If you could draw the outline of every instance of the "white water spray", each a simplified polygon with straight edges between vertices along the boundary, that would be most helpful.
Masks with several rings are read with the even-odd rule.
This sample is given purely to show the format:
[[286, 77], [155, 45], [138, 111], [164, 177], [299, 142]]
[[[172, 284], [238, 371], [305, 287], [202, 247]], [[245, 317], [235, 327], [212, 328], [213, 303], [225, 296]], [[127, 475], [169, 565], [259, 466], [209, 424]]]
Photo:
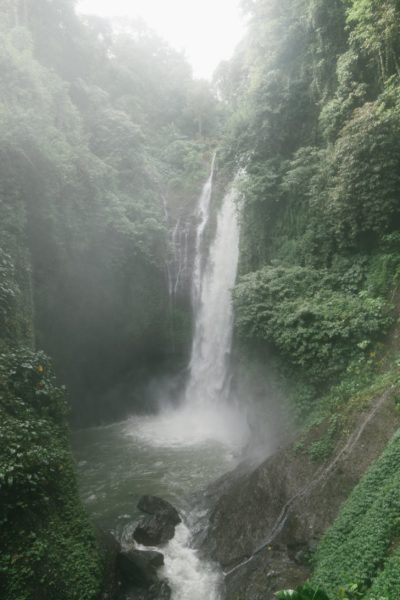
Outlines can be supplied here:
[[189, 367], [189, 376], [180, 413], [180, 420], [187, 424], [183, 429], [193, 439], [199, 438], [216, 440], [233, 447], [243, 446], [248, 435], [246, 418], [243, 413], [230, 397], [230, 362], [233, 328], [233, 311], [231, 293], [236, 280], [239, 254], [239, 241], [240, 233], [237, 202], [238, 196], [235, 182], [224, 198], [218, 214], [215, 238], [210, 248], [207, 261], [203, 267], [201, 241], [204, 235], [205, 227], [209, 220], [212, 183], [212, 177], [204, 189], [200, 202], [202, 218], [198, 225], [197, 238], [197, 252], [193, 277], [193, 306], [195, 322], [191, 356]]
[[211, 167], [210, 175], [204, 186], [198, 203], [197, 212], [198, 224], [196, 232], [195, 255], [192, 280], [192, 303], [195, 311], [200, 299], [203, 269], [202, 252], [202, 244], [205, 230], [209, 220], [210, 208], [216, 154], [214, 154]]
[[[214, 154], [209, 177], [203, 188], [197, 207], [198, 224], [196, 230], [191, 292], [194, 318], [194, 332], [187, 384], [178, 409], [164, 408], [149, 424], [151, 431], [144, 428], [143, 434], [157, 439], [159, 445], [166, 444], [187, 446], [201, 444], [209, 440], [220, 442], [229, 447], [235, 452], [245, 445], [248, 432], [247, 420], [241, 409], [230, 399], [230, 361], [233, 327], [233, 311], [231, 293], [236, 281], [239, 253], [238, 193], [235, 180], [223, 199], [218, 213], [214, 240], [208, 251], [204, 251], [204, 238], [210, 218], [212, 199], [215, 158]], [[178, 225], [172, 237], [177, 237]], [[155, 436], [154, 428], [159, 430], [159, 435]]]
[[225, 197], [218, 218], [216, 236], [210, 251], [209, 258], [201, 283], [201, 294], [195, 317], [195, 328], [190, 365], [190, 376], [186, 391], [186, 403], [192, 407], [201, 406], [213, 406], [226, 401], [229, 393], [229, 360], [232, 340], [233, 320], [233, 312], [231, 298], [231, 292], [236, 279], [239, 251], [239, 230], [236, 201], [237, 197], [236, 189], [232, 188]]
[[201, 561], [196, 550], [190, 548], [190, 542], [191, 534], [186, 525], [180, 524], [176, 529], [174, 537], [163, 550], [165, 559], [165, 566], [163, 569], [163, 574], [169, 581], [172, 592], [173, 600], [217, 600], [221, 597], [219, 591], [221, 580], [221, 574], [214, 569], [211, 564]]

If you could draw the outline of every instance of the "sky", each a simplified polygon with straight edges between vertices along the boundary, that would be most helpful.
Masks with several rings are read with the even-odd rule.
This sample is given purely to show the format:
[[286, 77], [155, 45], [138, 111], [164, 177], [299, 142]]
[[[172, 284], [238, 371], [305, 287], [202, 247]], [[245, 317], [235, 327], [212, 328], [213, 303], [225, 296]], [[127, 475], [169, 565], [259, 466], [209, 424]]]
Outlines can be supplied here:
[[241, 18], [239, 0], [78, 0], [78, 11], [87, 14], [94, 14], [106, 17], [119, 16], [141, 17], [153, 29], [175, 48], [184, 51], [186, 58], [192, 66], [195, 77], [210, 79], [219, 62], [230, 58], [244, 31], [244, 23]]

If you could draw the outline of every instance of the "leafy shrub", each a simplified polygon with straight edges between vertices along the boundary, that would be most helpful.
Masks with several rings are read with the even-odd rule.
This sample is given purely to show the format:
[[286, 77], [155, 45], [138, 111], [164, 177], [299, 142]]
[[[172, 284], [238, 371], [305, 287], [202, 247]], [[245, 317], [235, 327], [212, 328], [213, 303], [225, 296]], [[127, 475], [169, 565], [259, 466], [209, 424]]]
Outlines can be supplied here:
[[327, 200], [325, 205], [326, 219], [332, 222], [338, 244], [342, 246], [353, 244], [371, 244], [371, 240], [394, 229], [398, 225], [400, 212], [400, 116], [396, 108], [387, 108], [383, 102], [367, 103], [355, 111], [352, 118], [342, 130], [335, 146], [332, 157], [333, 176], [329, 182]]
[[298, 266], [288, 267], [278, 266], [264, 268], [241, 279], [235, 290], [236, 323], [239, 334], [245, 338], [262, 339], [271, 343], [295, 366], [304, 369], [311, 381], [318, 381], [341, 371], [347, 366], [351, 359], [365, 351], [373, 339], [382, 334], [390, 322], [390, 318], [386, 314], [384, 301], [379, 298], [373, 298], [364, 292], [353, 294], [333, 289], [333, 280], [327, 272]]
[[14, 266], [12, 262], [11, 257], [0, 248], [0, 328], [4, 333], [8, 332], [9, 326], [9, 322], [13, 313], [15, 302], [16, 290], [13, 284], [14, 276]]
[[10, 600], [92, 600], [98, 596], [101, 578], [101, 565], [94, 533], [80, 504], [67, 436], [65, 420], [66, 408], [63, 389], [57, 387], [49, 360], [44, 353], [21, 348], [0, 355], [0, 480], [0, 535], [2, 550], [0, 557], [0, 597]]
[[331, 594], [335, 594], [344, 581], [354, 581], [360, 597], [371, 599], [400, 597], [400, 580], [398, 539], [400, 534], [400, 476], [398, 468], [400, 457], [400, 432], [398, 432], [379, 459], [372, 466], [352, 493], [333, 525], [325, 535], [315, 554], [315, 571], [310, 583], [315, 586], [321, 585]]
[[278, 592], [276, 595], [277, 600], [329, 600], [329, 598], [325, 592], [319, 589], [313, 589], [306, 584], [306, 585], [300, 587], [295, 590], [289, 590]]

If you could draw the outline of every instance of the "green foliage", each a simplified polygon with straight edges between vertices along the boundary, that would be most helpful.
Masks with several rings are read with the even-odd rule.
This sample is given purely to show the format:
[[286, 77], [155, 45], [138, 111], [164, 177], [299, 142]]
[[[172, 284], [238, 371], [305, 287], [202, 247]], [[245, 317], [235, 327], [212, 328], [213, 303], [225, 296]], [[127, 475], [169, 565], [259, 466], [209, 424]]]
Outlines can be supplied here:
[[9, 323], [15, 309], [15, 301], [16, 291], [14, 281], [14, 266], [10, 256], [0, 249], [0, 327], [3, 331], [7, 331], [9, 328]]
[[0, 490], [2, 500], [0, 510], [0, 534], [2, 545], [0, 560], [0, 595], [8, 600], [94, 600], [100, 592], [102, 568], [94, 533], [80, 504], [68, 443], [65, 419], [66, 407], [63, 389], [57, 388], [49, 359], [41, 352], [35, 353], [27, 349], [20, 348], [0, 355], [0, 446], [2, 450], [0, 457]]
[[371, 235], [379, 236], [398, 227], [399, 208], [400, 204], [398, 193], [400, 182], [399, 176], [400, 168], [400, 145], [398, 144], [400, 128], [400, 115], [397, 110], [387, 109], [380, 103], [372, 104], [367, 103], [361, 108], [355, 111], [352, 118], [340, 133], [333, 152], [332, 161], [333, 175], [329, 185], [325, 208], [328, 218], [332, 223], [338, 245], [353, 243], [372, 245]]
[[42, 510], [48, 501], [52, 490], [52, 484], [57, 481], [59, 470], [64, 468], [67, 455], [65, 447], [65, 438], [60, 436], [64, 426], [64, 418], [66, 409], [63, 390], [56, 386], [48, 359], [42, 352], [36, 353], [23, 348], [12, 352], [0, 354], [0, 390], [2, 425], [0, 435], [1, 445], [4, 450], [1, 456], [0, 479], [3, 500], [1, 508], [0, 523], [3, 525], [12, 521], [13, 510]]
[[[334, 1], [314, 0], [256, 0], [243, 3], [249, 18], [248, 33], [232, 61], [221, 68], [217, 80], [225, 96], [230, 116], [224, 141], [223, 157], [227, 164], [244, 166], [246, 174], [242, 183], [243, 200], [239, 283], [234, 292], [237, 333], [249, 346], [273, 349], [281, 362], [283, 375], [292, 381], [293, 397], [297, 397], [296, 412], [303, 416], [315, 410], [322, 395], [334, 404], [336, 392], [349, 400], [365, 382], [364, 372], [372, 370], [366, 365], [394, 321], [391, 313], [399, 282], [399, 247], [396, 240], [400, 226], [399, 68], [398, 63], [400, 33], [397, 1], [368, 2], [363, 0]], [[311, 449], [316, 458], [328, 455], [335, 435], [327, 435]], [[341, 392], [338, 376], [344, 376]], [[325, 395], [331, 385], [333, 396]]]
[[380, 75], [383, 81], [395, 73], [399, 74], [398, 58], [400, 47], [400, 36], [398, 26], [400, 15], [400, 8], [396, 0], [352, 0], [348, 3], [347, 20], [351, 28], [351, 43], [359, 45], [368, 58], [374, 62], [379, 70]]
[[398, 472], [398, 466], [400, 447], [400, 435], [397, 433], [382, 455], [370, 469], [355, 489], [345, 504], [333, 526], [328, 530], [315, 554], [315, 571], [311, 581], [312, 585], [321, 585], [331, 594], [335, 593], [344, 581], [352, 581], [356, 583], [355, 589], [363, 598], [374, 599], [382, 597], [395, 598], [400, 594], [400, 581], [398, 567], [399, 511], [400, 478]]
[[[80, 20], [74, 13], [73, 3], [66, 0], [42, 1], [3, 6], [4, 18], [1, 25], [0, 78], [3, 92], [0, 101], [0, 255], [9, 257], [1, 272], [0, 318], [8, 336], [29, 343], [30, 305], [35, 304], [36, 343], [52, 354], [60, 376], [68, 385], [74, 407], [79, 403], [80, 419], [108, 417], [106, 395], [123, 381], [129, 388], [143, 385], [150, 372], [162, 371], [171, 359], [171, 337], [168, 308], [167, 261], [170, 253], [168, 229], [180, 218], [188, 220], [209, 168], [212, 141], [221, 120], [219, 105], [208, 83], [193, 81], [186, 59], [140, 22], [125, 23], [117, 35], [103, 19]], [[128, 395], [122, 392], [108, 412], [125, 412]], [[104, 412], [85, 406], [103, 397]], [[175, 360], [180, 365], [187, 341], [177, 348]], [[182, 312], [185, 323], [190, 310], [188, 297]]]
[[333, 279], [329, 273], [302, 267], [289, 267], [278, 266], [265, 268], [255, 273], [247, 275], [241, 279], [235, 290], [235, 303], [237, 328], [241, 336], [253, 339], [262, 339], [271, 343], [295, 366], [304, 369], [310, 379], [316, 381], [330, 377], [345, 369], [348, 362], [368, 349], [373, 339], [377, 338], [387, 327], [391, 321], [385, 313], [385, 303], [380, 299], [370, 297], [364, 292], [352, 294], [333, 289]]
[[277, 600], [329, 600], [329, 598], [325, 592], [319, 589], [313, 589], [307, 585], [305, 585], [300, 587], [295, 590], [289, 590], [283, 591], [276, 593]]
[[337, 437], [337, 433], [339, 428], [339, 420], [338, 415], [334, 414], [330, 419], [326, 430], [323, 435], [319, 440], [312, 443], [308, 451], [311, 460], [316, 461], [325, 461], [330, 456], [334, 449]]

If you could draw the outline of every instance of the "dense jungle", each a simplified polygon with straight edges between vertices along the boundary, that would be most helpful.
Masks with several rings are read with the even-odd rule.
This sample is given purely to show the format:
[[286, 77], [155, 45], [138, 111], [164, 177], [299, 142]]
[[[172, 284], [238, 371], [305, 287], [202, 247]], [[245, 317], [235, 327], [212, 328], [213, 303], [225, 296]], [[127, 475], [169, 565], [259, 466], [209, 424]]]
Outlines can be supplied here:
[[[195, 78], [188, 60], [140, 20], [110, 20], [77, 12], [75, 0], [0, 0], [0, 599], [9, 600], [399, 600], [400, 589], [400, 0], [241, 0], [246, 30], [231, 59], [220, 62], [211, 81]], [[162, 521], [161, 538], [151, 537]]]

